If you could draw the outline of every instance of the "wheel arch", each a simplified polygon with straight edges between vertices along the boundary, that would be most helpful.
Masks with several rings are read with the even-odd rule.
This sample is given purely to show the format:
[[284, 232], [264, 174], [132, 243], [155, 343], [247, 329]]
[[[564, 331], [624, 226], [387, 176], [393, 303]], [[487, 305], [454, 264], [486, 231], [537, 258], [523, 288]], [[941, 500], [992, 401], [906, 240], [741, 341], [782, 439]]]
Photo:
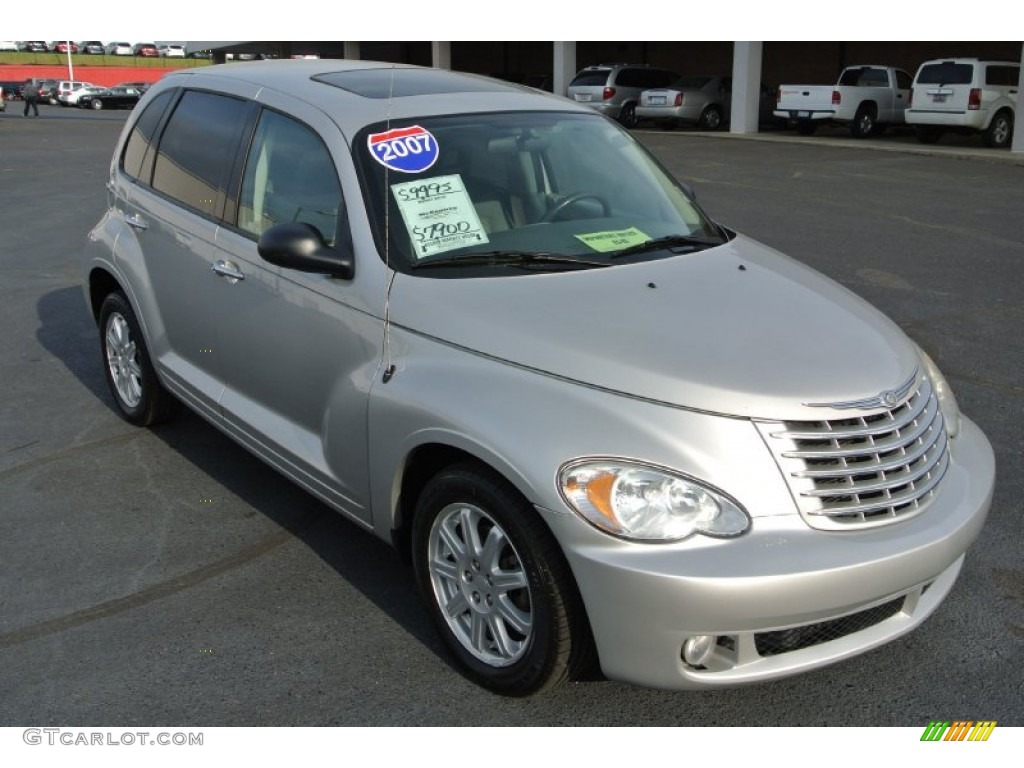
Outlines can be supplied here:
[[436, 438], [419, 444], [407, 452], [394, 478], [392, 496], [389, 506], [392, 543], [404, 561], [411, 560], [411, 531], [416, 504], [422, 490], [433, 477], [446, 468], [458, 464], [474, 464], [482, 470], [493, 474], [505, 481], [529, 504], [533, 503], [524, 487], [526, 481], [506, 463], [497, 460], [479, 447], [457, 446], [454, 441]]
[[94, 321], [98, 321], [102, 303], [106, 296], [115, 291], [125, 291], [115, 276], [107, 270], [100, 267], [95, 267], [88, 273], [88, 291], [90, 308]]

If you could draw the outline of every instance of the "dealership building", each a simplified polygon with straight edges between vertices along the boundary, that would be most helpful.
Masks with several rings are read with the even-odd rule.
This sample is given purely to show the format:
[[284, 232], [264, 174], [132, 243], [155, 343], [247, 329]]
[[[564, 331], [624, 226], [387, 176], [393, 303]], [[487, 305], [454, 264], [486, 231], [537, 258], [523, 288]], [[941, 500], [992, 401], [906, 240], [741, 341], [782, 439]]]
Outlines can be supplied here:
[[[645, 42], [615, 41], [549, 42], [439, 41], [385, 42], [321, 41], [189, 41], [188, 50], [212, 50], [215, 60], [225, 60], [228, 55], [269, 54], [282, 58], [305, 56], [372, 60], [430, 66], [495, 76], [514, 81], [538, 84], [562, 95], [578, 69], [595, 64], [617, 62], [661, 67], [687, 74], [716, 75], [732, 74], [731, 133], [756, 133], [758, 129], [758, 102], [761, 83], [773, 86], [783, 83], [834, 83], [839, 72], [848, 65], [879, 64], [901, 68], [913, 74], [921, 63], [930, 59], [968, 57], [986, 60], [1024, 63], [1024, 47], [1021, 42], [914, 41], [854, 42], [663, 41]], [[1024, 126], [1017, 120], [1011, 151], [1024, 153]], [[1024, 113], [1024, 89], [1018, 88], [1016, 114]]]

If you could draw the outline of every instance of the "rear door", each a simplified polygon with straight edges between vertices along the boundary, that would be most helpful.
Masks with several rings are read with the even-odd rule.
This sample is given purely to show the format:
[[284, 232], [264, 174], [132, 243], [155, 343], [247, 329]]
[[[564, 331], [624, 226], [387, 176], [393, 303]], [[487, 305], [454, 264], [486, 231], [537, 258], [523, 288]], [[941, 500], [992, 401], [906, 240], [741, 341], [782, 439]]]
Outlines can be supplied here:
[[216, 416], [221, 387], [215, 331], [212, 322], [212, 304], [217, 300], [218, 278], [211, 270], [216, 257], [215, 241], [236, 149], [241, 141], [251, 107], [245, 100], [189, 89], [178, 97], [176, 93], [168, 90], [152, 101], [135, 127], [141, 132], [151, 128], [143, 119], [162, 122], [158, 107], [171, 113], [164, 121], [158, 145], [128, 142], [123, 161], [126, 172], [134, 174], [139, 182], [129, 185], [123, 197], [127, 230], [137, 241], [144, 271], [144, 280], [134, 281], [153, 294], [142, 305], [156, 306], [150, 320], [151, 352], [161, 367], [171, 388], [197, 409]]

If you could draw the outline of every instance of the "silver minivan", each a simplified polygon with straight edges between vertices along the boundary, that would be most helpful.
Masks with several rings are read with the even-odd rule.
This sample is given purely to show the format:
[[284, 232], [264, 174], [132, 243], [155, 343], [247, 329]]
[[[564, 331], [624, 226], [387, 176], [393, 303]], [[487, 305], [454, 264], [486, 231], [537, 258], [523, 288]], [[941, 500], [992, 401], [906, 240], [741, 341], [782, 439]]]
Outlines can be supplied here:
[[567, 89], [568, 97], [618, 121], [626, 127], [634, 127], [638, 121], [636, 112], [643, 90], [666, 87], [679, 78], [674, 71], [654, 67], [623, 64], [600, 64], [586, 67], [577, 72]]
[[630, 134], [586, 107], [502, 82], [446, 71], [355, 61], [274, 61], [186, 70], [167, 75], [147, 93], [126, 123], [109, 167], [108, 209], [86, 240], [85, 295], [99, 326], [102, 365], [117, 409], [135, 425], [171, 419], [182, 402], [314, 496], [407, 555], [433, 622], [452, 655], [473, 679], [502, 694], [528, 695], [580, 674], [595, 660], [608, 677], [669, 689], [706, 688], [770, 680], [849, 658], [917, 628], [948, 594], [989, 509], [994, 479], [993, 452], [981, 431], [960, 411], [946, 380], [924, 352], [872, 306], [805, 266], [716, 223]]

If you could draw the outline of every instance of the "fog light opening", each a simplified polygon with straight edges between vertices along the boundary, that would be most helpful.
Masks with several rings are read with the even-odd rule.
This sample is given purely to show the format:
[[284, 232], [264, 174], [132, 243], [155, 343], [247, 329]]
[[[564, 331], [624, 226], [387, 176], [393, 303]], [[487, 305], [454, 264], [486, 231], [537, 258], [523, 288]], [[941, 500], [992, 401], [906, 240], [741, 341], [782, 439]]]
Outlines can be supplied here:
[[682, 647], [682, 659], [688, 665], [695, 668], [703, 668], [714, 653], [719, 637], [712, 635], [696, 635], [686, 639]]

